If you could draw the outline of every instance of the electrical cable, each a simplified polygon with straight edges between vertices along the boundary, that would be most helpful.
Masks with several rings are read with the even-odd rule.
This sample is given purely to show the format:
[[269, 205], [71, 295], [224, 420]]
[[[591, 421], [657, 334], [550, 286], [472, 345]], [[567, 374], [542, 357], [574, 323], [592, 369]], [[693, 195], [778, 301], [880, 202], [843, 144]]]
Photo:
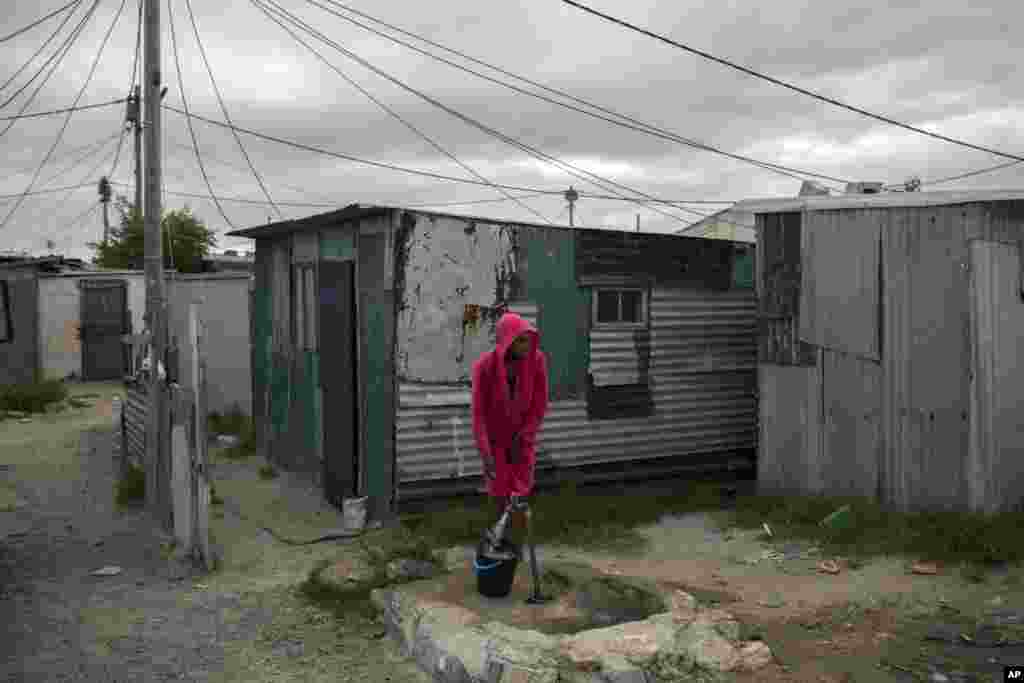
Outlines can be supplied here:
[[[539, 159], [547, 161], [573, 176], [609, 191], [602, 183], [620, 187], [644, 197], [645, 193], [616, 182], [605, 179], [598, 175], [584, 170], [546, 154], [492, 128], [448, 106], [387, 73], [335, 42], [279, 6], [274, 0], [259, 0], [274, 7], [282, 14], [288, 17], [295, 24], [348, 57], [393, 83], [451, 115], [484, 132]], [[629, 197], [629, 200], [645, 208], [680, 222], [685, 222], [681, 217], [645, 204], [640, 200]], [[597, 178], [597, 181], [582, 177], [580, 173], [591, 178]], [[674, 207], [683, 210], [687, 210], [680, 207]]]
[[73, 0], [71, 2], [24, 27], [0, 38], [0, 43], [6, 42], [22, 34], [43, 23], [53, 17], [69, 9], [74, 5], [78, 4], [79, 0]]
[[101, 103], [71, 107], [27, 114], [0, 117], [0, 121], [12, 121], [56, 115], [107, 107], [123, 103], [127, 101], [127, 97]]
[[678, 42], [598, 11], [571, 0], [561, 1], [583, 11], [676, 47], [683, 50], [754, 77], [794, 91], [812, 98], [884, 123], [949, 143], [1006, 158], [1024, 162], [1024, 157], [1008, 153], [929, 131], [858, 107], [786, 82]]
[[[88, 20], [91, 10], [79, 21], [79, 23], [64, 40], [61, 46], [47, 58], [32, 77], [4, 102], [0, 104], [0, 108], [6, 107], [32, 84], [46, 69], [49, 64], [60, 55], [62, 51], [68, 49], [69, 41], [74, 42], [84, 22]], [[57, 28], [26, 62], [0, 86], [0, 90], [7, 88], [36, 58], [63, 29], [68, 22], [74, 16], [74, 12], [68, 14]], [[92, 9], [94, 10], [97, 3], [94, 2]]]
[[37, 190], [27, 193], [23, 192], [11, 194], [0, 194], [0, 201], [8, 201], [15, 200], [22, 197], [59, 193], [68, 190], [76, 190], [88, 187], [95, 187], [95, 183], [87, 183], [77, 185], [46, 189], [47, 190]]
[[[98, 146], [108, 143], [121, 133], [117, 133], [85, 145], [70, 149], [65, 154], [65, 156], [70, 156], [75, 153], [80, 152], [86, 152], [85, 156], [87, 157], [91, 150]], [[10, 177], [32, 173], [36, 167], [34, 163], [31, 167], [24, 167], [20, 169], [7, 172], [7, 176]], [[67, 169], [69, 170], [81, 162], [77, 161]], [[43, 183], [52, 182], [53, 177]]]
[[[252, 3], [259, 8], [269, 18], [276, 23], [284, 30], [297, 42], [304, 46], [337, 74], [380, 108], [400, 122], [439, 152], [453, 161], [459, 166], [475, 177], [486, 182], [491, 183], [489, 179], [461, 160], [457, 156], [435, 141], [426, 134], [387, 105], [375, 97], [328, 60], [276, 17], [257, 2]], [[542, 214], [520, 200], [515, 198], [506, 191], [500, 188], [495, 188], [503, 195], [547, 223], [553, 222]]]
[[[17, 115], [22, 115], [35, 100], [39, 93], [53, 75], [83, 31], [86, 25], [99, 5], [100, 0], [94, 0], [93, 4], [68, 36], [61, 47], [47, 60], [48, 64], [55, 56], [60, 58], [49, 67], [48, 72], [19, 110]], [[4, 107], [16, 98], [24, 88], [46, 69], [45, 63], [33, 78], [6, 102], [0, 105], [0, 109]], [[11, 120], [0, 133], [0, 139], [15, 125], [16, 121]]]
[[[461, 201], [441, 202], [404, 203], [402, 205], [410, 208], [419, 207], [436, 207], [472, 205], [490, 203], [501, 203], [509, 200], [502, 198], [498, 199], [492, 198], [487, 199]], [[533, 198], [543, 196], [550, 196], [542, 192], [535, 192], [518, 195], [516, 199]], [[557, 221], [561, 214], [553, 220]]]
[[[13, 73], [0, 87], [0, 92], [7, 87], [38, 57], [61, 31], [74, 14], [74, 11], [68, 14], [57, 28], [49, 37], [18, 70]], [[81, 4], [81, 0], [79, 0], [75, 3], [77, 11], [77, 6]], [[0, 106], [0, 108], [7, 105], [11, 100]], [[45, 64], [40, 70], [45, 69]], [[39, 76], [37, 75], [32, 80]]]
[[[173, 18], [173, 14], [169, 14], [170, 33], [172, 42], [174, 58], [182, 102], [185, 110], [187, 124], [197, 162], [203, 178], [219, 212], [227, 223], [233, 229], [237, 229], [220, 203], [217, 199], [201, 156], [191, 117], [189, 113], [188, 99], [185, 92], [179, 52]], [[168, 0], [168, 11], [172, 11], [171, 1]]]
[[[197, 23], [192, 9], [191, 0], [185, 0], [190, 20], [203, 62], [212, 84], [222, 112], [226, 121], [232, 123], [231, 119], [218, 86], [199, 33]], [[233, 135], [255, 178], [262, 192], [270, 204], [278, 214], [279, 218], [283, 218], [283, 214], [276, 206], [260, 175], [255, 168], [240, 138], [233, 130]], [[167, 0], [169, 8], [171, 0]]]
[[920, 186], [931, 186], [950, 182], [993, 172], [1007, 168], [1020, 165], [1020, 161], [1012, 161], [1001, 164], [956, 175], [928, 181], [922, 181]]
[[[413, 175], [451, 182], [489, 187], [489, 185], [480, 181], [410, 168], [382, 162], [378, 162], [324, 149], [259, 132], [235, 125], [234, 129], [238, 131], [266, 141], [273, 142], [286, 146], [357, 164]], [[216, 127], [229, 128], [229, 124], [192, 113], [188, 113], [171, 105], [161, 104], [162, 108], [175, 113]], [[523, 192], [553, 195], [563, 195], [565, 190], [547, 190], [516, 185], [494, 183], [505, 189]], [[635, 200], [619, 197], [592, 195], [580, 192], [581, 197], [635, 202]], [[674, 204], [681, 203], [686, 200], [650, 199], [649, 203]], [[722, 202], [732, 204], [736, 202]]]
[[520, 93], [609, 123], [698, 149], [721, 155], [799, 180], [804, 180], [803, 176], [828, 180], [843, 184], [849, 181], [831, 176], [780, 165], [725, 151], [711, 145], [690, 139], [668, 130], [642, 121], [522, 76], [378, 19], [334, 0], [324, 0], [329, 4], [339, 7], [393, 30], [487, 68], [535, 87], [619, 118], [615, 120], [513, 85], [474, 70], [427, 51], [331, 10], [312, 0], [306, 1], [369, 32], [389, 40], [435, 60], [480, 78]]
[[138, 72], [139, 68], [141, 49], [142, 30], [144, 21], [143, 18], [143, 0], [137, 0], [138, 8], [138, 12], [136, 38], [135, 50], [131, 75], [129, 92], [133, 93], [136, 85], [142, 81]]
[[86, 154], [78, 158], [73, 164], [58, 171], [45, 180], [38, 183], [39, 187], [43, 189], [49, 184], [61, 177], [72, 172], [73, 170], [93, 156], [101, 153], [118, 136], [111, 136], [104, 139], [99, 147], [91, 150]]
[[[99, 161], [82, 177], [83, 185], [93, 184], [95, 187], [95, 181], [90, 182], [90, 178], [95, 178], [99, 169], [105, 162], [108, 155], [105, 155], [99, 159]], [[70, 190], [64, 199], [58, 202], [58, 205], [64, 206], [69, 201], [75, 190]]]
[[[72, 107], [76, 107], [90, 84], [108, 41], [122, 14], [126, 0], [122, 0], [118, 10], [104, 37], [93, 61], [86, 79], [75, 98]], [[53, 143], [33, 178], [26, 189], [26, 193], [31, 191], [43, 169], [60, 143], [73, 115], [74, 110], [68, 112], [64, 122]], [[0, 224], [0, 229], [4, 228], [21, 205], [23, 200], [19, 200]]]

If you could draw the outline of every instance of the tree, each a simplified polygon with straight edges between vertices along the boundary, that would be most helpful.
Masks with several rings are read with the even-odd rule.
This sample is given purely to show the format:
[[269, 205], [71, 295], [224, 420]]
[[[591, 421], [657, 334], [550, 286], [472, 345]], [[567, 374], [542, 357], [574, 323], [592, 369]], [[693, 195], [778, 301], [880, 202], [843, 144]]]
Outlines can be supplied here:
[[[193, 215], [189, 207], [164, 212], [161, 222], [163, 241], [164, 266], [185, 273], [201, 272], [203, 259], [216, 244], [216, 236], [202, 221]], [[111, 228], [111, 235], [107, 243], [88, 243], [95, 253], [93, 263], [103, 268], [118, 269], [142, 269], [144, 265], [144, 226], [141, 214], [124, 196], [118, 196], [115, 205], [120, 217], [120, 226]]]

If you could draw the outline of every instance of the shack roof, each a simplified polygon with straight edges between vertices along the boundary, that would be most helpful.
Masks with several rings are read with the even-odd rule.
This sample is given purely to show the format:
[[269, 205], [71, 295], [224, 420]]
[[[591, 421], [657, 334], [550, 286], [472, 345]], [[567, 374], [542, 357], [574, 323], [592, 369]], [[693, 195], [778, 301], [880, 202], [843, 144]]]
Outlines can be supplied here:
[[677, 237], [681, 239], [700, 239], [692, 235], [677, 235], [673, 233], [657, 233], [602, 227], [587, 227], [550, 224], [517, 220], [509, 220], [429, 210], [419, 208], [356, 203], [339, 210], [318, 214], [300, 219], [283, 221], [228, 232], [227, 236], [257, 239], [274, 237], [297, 232], [310, 231], [334, 226], [341, 222], [381, 215], [396, 211], [403, 211], [425, 215], [473, 221], [485, 224], [518, 225], [548, 229], [573, 230], [577, 231], [586, 230], [609, 232], [628, 232], [632, 234], [666, 236]]
[[891, 192], [876, 194], [852, 194], [832, 197], [818, 196], [793, 197], [789, 198], [743, 200], [734, 205], [734, 209], [752, 212], [756, 214], [844, 209], [891, 208], [913, 208], [1024, 200], [1024, 190], [980, 190], [975, 191], [917, 192]]

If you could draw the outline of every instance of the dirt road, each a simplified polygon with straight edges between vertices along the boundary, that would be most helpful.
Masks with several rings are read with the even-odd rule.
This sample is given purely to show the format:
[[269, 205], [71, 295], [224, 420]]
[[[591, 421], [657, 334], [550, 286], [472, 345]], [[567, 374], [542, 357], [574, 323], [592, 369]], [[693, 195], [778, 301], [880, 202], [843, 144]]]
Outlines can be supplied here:
[[[164, 545], [169, 540], [141, 510], [119, 515], [113, 504], [117, 441], [112, 425], [111, 400], [120, 390], [116, 385], [75, 386], [73, 393], [90, 395], [91, 406], [61, 414], [0, 422], [0, 484], [15, 495], [0, 515], [0, 590], [0, 680], [35, 682], [220, 681], [422, 681], [422, 674], [399, 658], [387, 642], [366, 637], [375, 630], [367, 623], [339, 624], [303, 604], [294, 591], [296, 579], [308, 570], [305, 563], [289, 576], [265, 574], [257, 564], [246, 567], [226, 556], [226, 570], [213, 577], [196, 577], [187, 566], [171, 561]], [[274, 555], [273, 541], [239, 525], [237, 533], [251, 533], [250, 545], [266, 545], [267, 555]], [[116, 575], [97, 577], [91, 573], [108, 565], [120, 568]]]

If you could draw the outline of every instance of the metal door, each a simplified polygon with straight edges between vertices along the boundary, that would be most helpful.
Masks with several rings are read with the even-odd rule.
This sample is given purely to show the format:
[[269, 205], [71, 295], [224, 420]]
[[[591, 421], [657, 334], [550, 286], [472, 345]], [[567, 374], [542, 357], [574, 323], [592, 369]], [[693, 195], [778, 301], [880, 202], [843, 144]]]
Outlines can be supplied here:
[[121, 379], [127, 374], [127, 360], [126, 349], [121, 339], [122, 335], [130, 333], [127, 314], [126, 282], [119, 280], [86, 280], [81, 282], [81, 316], [80, 333], [82, 353], [82, 376], [85, 381], [99, 381]]
[[358, 389], [356, 379], [356, 326], [354, 284], [354, 266], [352, 262], [322, 261], [319, 265], [319, 326], [320, 380], [323, 398], [322, 416], [324, 492], [328, 502], [340, 508], [344, 498], [353, 497], [357, 494], [358, 471]]

